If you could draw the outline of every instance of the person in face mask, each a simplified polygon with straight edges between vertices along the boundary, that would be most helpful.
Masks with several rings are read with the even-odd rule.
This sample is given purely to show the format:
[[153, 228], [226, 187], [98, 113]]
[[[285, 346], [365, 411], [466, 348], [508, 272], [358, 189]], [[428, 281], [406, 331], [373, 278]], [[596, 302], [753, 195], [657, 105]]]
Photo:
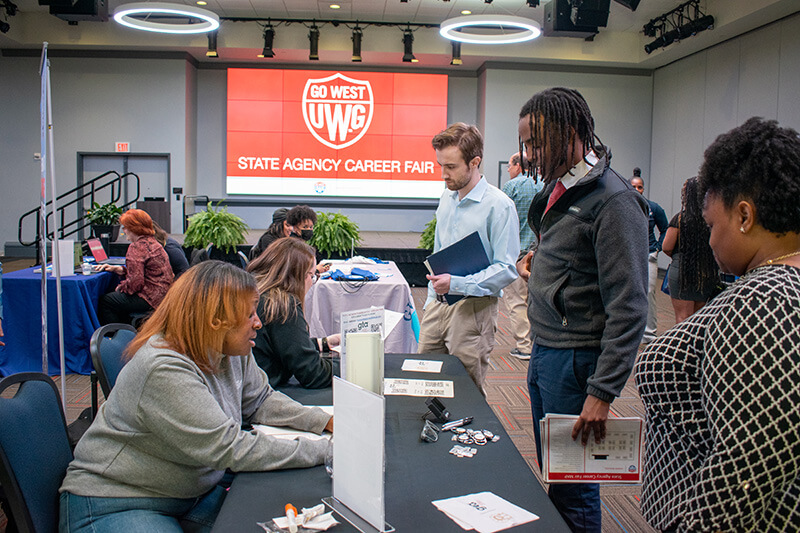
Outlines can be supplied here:
[[290, 236], [300, 238], [308, 242], [313, 236], [313, 229], [316, 222], [316, 214], [313, 209], [306, 205], [298, 205], [289, 210], [283, 223], [284, 231], [285, 236]]
[[[256, 245], [250, 251], [250, 261], [255, 260], [274, 241], [283, 237], [294, 237], [307, 242], [313, 237], [313, 230], [317, 217], [315, 211], [307, 205], [298, 205], [290, 209], [280, 208], [273, 215], [273, 223], [261, 237]], [[326, 271], [330, 268], [330, 263], [321, 263], [316, 266], [317, 275]]]

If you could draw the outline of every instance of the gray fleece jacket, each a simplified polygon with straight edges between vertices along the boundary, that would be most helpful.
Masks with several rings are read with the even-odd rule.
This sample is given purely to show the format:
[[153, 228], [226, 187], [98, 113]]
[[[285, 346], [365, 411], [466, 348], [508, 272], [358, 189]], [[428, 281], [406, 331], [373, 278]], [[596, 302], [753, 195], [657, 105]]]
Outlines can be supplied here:
[[602, 348], [594, 373], [587, 381], [587, 393], [609, 403], [619, 395], [631, 371], [643, 333], [647, 316], [648, 248], [648, 207], [644, 197], [628, 186], [627, 182], [609, 167], [607, 159], [603, 156], [584, 178], [566, 191], [545, 214], [545, 207], [556, 182], [550, 183], [533, 199], [528, 220], [540, 240], [534, 259], [529, 284], [529, 316], [532, 332], [538, 344], [555, 348]]
[[211, 490], [221, 479], [226, 468], [236, 471], [256, 471], [313, 466], [323, 462], [329, 444], [327, 440], [283, 440], [240, 429], [243, 422], [286, 426], [321, 433], [330, 417], [320, 409], [304, 407], [269, 386], [266, 374], [258, 367], [252, 356], [223, 356], [219, 371], [213, 374], [204, 373], [187, 356], [159, 346], [160, 337], [153, 337], [124, 367], [108, 399], [101, 408], [95, 420], [78, 444], [60, 490], [83, 496], [126, 497], [160, 497], [183, 498], [197, 497]]

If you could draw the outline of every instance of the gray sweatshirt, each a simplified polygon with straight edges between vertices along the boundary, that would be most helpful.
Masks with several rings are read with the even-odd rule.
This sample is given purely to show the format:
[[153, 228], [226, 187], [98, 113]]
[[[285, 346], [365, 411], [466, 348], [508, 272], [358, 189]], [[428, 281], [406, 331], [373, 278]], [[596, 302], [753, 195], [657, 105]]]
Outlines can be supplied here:
[[529, 320], [538, 344], [554, 348], [601, 348], [595, 372], [587, 381], [587, 393], [609, 403], [620, 394], [634, 363], [647, 318], [648, 246], [648, 206], [642, 195], [635, 191], [615, 172], [609, 168], [606, 158], [601, 158], [588, 174], [565, 192], [545, 214], [545, 207], [556, 182], [549, 183], [533, 200], [529, 213], [529, 222], [540, 240], [533, 262], [529, 285]]
[[101, 408], [97, 417], [79, 443], [60, 490], [83, 496], [122, 497], [161, 497], [184, 498], [197, 497], [211, 490], [221, 479], [226, 468], [236, 471], [256, 471], [313, 466], [323, 462], [330, 442], [305, 439], [283, 440], [240, 429], [243, 422], [286, 426], [321, 433], [330, 417], [320, 409], [305, 407], [269, 387], [267, 375], [258, 367], [252, 356], [223, 356], [218, 373], [204, 373], [186, 356], [158, 346], [160, 337], [152, 337], [124, 367], [108, 399]]

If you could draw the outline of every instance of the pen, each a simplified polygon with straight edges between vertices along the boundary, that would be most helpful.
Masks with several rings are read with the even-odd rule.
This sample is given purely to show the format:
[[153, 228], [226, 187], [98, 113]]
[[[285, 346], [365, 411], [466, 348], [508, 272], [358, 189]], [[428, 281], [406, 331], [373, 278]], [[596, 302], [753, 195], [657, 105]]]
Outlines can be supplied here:
[[473, 421], [473, 417], [469, 416], [471, 417], [466, 417], [446, 423], [441, 426], [442, 430], [446, 431], [454, 428], [469, 424]]
[[286, 516], [290, 533], [297, 533], [297, 529], [298, 530], [296, 521], [297, 511], [295, 507], [291, 504], [286, 504], [285, 508]]

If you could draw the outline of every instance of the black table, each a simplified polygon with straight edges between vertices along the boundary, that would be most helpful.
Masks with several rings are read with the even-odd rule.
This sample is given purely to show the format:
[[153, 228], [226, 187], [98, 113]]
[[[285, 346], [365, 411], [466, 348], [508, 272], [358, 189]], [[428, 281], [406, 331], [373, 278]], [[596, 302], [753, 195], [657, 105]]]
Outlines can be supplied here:
[[[387, 354], [385, 358], [385, 376], [413, 379], [448, 379], [454, 382], [455, 398], [442, 400], [454, 418], [473, 415], [472, 429], [487, 429], [501, 437], [498, 442], [476, 447], [479, 451], [473, 458], [459, 458], [448, 453], [454, 444], [450, 432], [443, 432], [436, 443], [421, 443], [419, 436], [423, 423], [421, 417], [427, 410], [422, 397], [386, 396], [386, 458], [385, 489], [386, 521], [400, 532], [459, 532], [464, 531], [430, 502], [436, 500], [485, 491], [489, 491], [539, 516], [539, 520], [513, 528], [507, 531], [569, 531], [545, 492], [457, 358], [444, 355], [417, 355]], [[285, 503], [293, 503], [297, 508], [314, 506], [332, 493], [332, 485], [324, 467], [267, 472], [240, 473], [236, 476], [212, 532], [264, 533], [257, 523], [282, 515]], [[331, 405], [332, 389], [310, 390], [288, 386], [283, 392], [307, 405]], [[404, 372], [399, 369], [406, 357], [445, 361], [441, 374]], [[338, 517], [341, 524], [330, 531], [357, 531]]]

